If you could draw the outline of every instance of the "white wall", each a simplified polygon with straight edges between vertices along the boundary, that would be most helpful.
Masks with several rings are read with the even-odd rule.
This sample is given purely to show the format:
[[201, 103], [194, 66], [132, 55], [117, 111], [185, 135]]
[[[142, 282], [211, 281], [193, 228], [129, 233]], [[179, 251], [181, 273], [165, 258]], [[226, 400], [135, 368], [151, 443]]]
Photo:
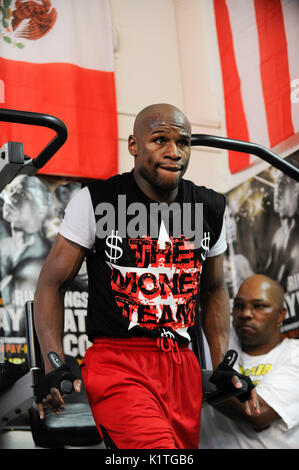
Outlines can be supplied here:
[[[152, 103], [167, 102], [176, 105], [186, 113], [192, 124], [193, 133], [209, 134], [225, 136], [225, 122], [222, 84], [213, 7], [213, 0], [110, 0], [113, 26], [117, 35], [118, 45], [114, 58], [119, 130], [119, 172], [128, 171], [134, 166], [127, 149], [127, 139], [132, 130], [135, 115], [144, 107]], [[226, 192], [268, 166], [264, 161], [255, 167], [234, 175], [229, 174], [227, 151], [204, 147], [193, 147], [190, 165], [185, 177], [198, 184], [202, 184], [221, 192]]]
[[116, 31], [118, 39], [118, 48], [114, 55], [115, 65], [116, 96], [117, 100], [119, 132], [119, 172], [131, 170], [134, 161], [127, 151], [127, 142], [128, 136], [132, 131], [135, 115], [143, 108], [149, 104], [161, 102], [169, 102], [183, 109], [183, 97], [178, 49], [175, 14], [173, 0], [110, 0], [113, 26]]

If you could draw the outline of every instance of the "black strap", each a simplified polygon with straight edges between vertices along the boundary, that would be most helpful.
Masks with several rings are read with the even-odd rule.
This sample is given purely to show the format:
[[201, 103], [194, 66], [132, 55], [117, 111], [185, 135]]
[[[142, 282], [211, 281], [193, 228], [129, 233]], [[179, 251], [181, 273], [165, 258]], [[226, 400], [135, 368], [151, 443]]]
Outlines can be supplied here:
[[36, 403], [41, 403], [44, 398], [50, 393], [51, 388], [57, 388], [62, 395], [70, 393], [74, 390], [73, 386], [73, 382], [76, 378], [74, 374], [71, 371], [70, 367], [65, 364], [61, 367], [49, 373], [44, 375], [41, 379], [39, 383], [36, 387]]
[[[238, 356], [237, 352], [233, 350], [229, 350], [226, 354], [222, 362], [218, 366], [215, 370], [210, 378], [210, 382], [216, 385], [218, 392], [215, 393], [224, 395], [228, 397], [235, 396], [242, 402], [249, 400], [251, 395], [250, 392], [255, 386], [251, 381], [250, 377], [240, 373], [233, 369], [233, 366]], [[240, 380], [242, 385], [242, 389], [238, 389], [233, 385], [231, 380], [233, 376], [237, 376]]]

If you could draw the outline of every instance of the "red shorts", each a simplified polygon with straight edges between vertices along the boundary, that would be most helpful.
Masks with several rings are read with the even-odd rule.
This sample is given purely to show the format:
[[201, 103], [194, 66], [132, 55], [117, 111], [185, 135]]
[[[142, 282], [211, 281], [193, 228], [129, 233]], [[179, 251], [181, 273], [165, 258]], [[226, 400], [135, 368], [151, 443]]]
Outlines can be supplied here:
[[95, 340], [94, 344], [88, 349], [82, 362], [82, 375], [87, 394], [96, 425], [100, 432], [103, 426], [118, 449], [197, 449], [199, 442], [202, 389], [201, 373], [198, 362], [192, 350], [186, 345], [178, 345], [167, 339], [137, 338], [115, 339], [103, 338]]

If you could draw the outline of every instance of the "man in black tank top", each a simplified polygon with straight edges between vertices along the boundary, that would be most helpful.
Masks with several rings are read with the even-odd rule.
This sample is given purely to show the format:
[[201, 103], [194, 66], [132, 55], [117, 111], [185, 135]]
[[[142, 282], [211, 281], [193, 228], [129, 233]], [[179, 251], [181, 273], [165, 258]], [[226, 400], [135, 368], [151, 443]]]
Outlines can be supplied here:
[[[78, 271], [86, 255], [89, 279], [89, 300], [87, 322], [87, 334], [93, 344], [87, 351], [82, 363], [82, 374], [92, 411], [100, 433], [118, 448], [198, 448], [202, 392], [200, 370], [194, 354], [189, 347], [199, 301], [204, 331], [209, 344], [213, 366], [217, 367], [227, 350], [229, 325], [229, 302], [223, 274], [223, 258], [226, 247], [224, 232], [224, 197], [214, 191], [182, 179], [187, 169], [191, 151], [191, 125], [186, 116], [176, 107], [166, 104], [148, 106], [137, 115], [133, 132], [128, 141], [129, 152], [135, 158], [132, 172], [89, 184], [69, 205], [59, 233], [41, 273], [35, 296], [35, 323], [45, 362], [46, 374], [54, 370], [47, 357], [49, 351], [55, 351], [64, 360], [61, 338], [63, 331], [63, 293]], [[58, 413], [65, 402], [56, 390], [44, 403]], [[40, 416], [44, 415], [43, 406], [39, 404]]]

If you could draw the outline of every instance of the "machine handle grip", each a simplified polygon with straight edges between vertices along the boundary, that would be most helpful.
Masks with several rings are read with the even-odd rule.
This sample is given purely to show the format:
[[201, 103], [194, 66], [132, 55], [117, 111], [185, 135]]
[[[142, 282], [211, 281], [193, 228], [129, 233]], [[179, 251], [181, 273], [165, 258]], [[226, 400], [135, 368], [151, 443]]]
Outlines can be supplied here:
[[56, 135], [36, 157], [31, 160], [32, 165], [38, 170], [42, 168], [59, 149], [60, 149], [67, 139], [68, 133], [66, 125], [58, 118], [51, 115], [40, 113], [0, 108], [0, 122], [8, 122], [45, 127], [55, 131]]

